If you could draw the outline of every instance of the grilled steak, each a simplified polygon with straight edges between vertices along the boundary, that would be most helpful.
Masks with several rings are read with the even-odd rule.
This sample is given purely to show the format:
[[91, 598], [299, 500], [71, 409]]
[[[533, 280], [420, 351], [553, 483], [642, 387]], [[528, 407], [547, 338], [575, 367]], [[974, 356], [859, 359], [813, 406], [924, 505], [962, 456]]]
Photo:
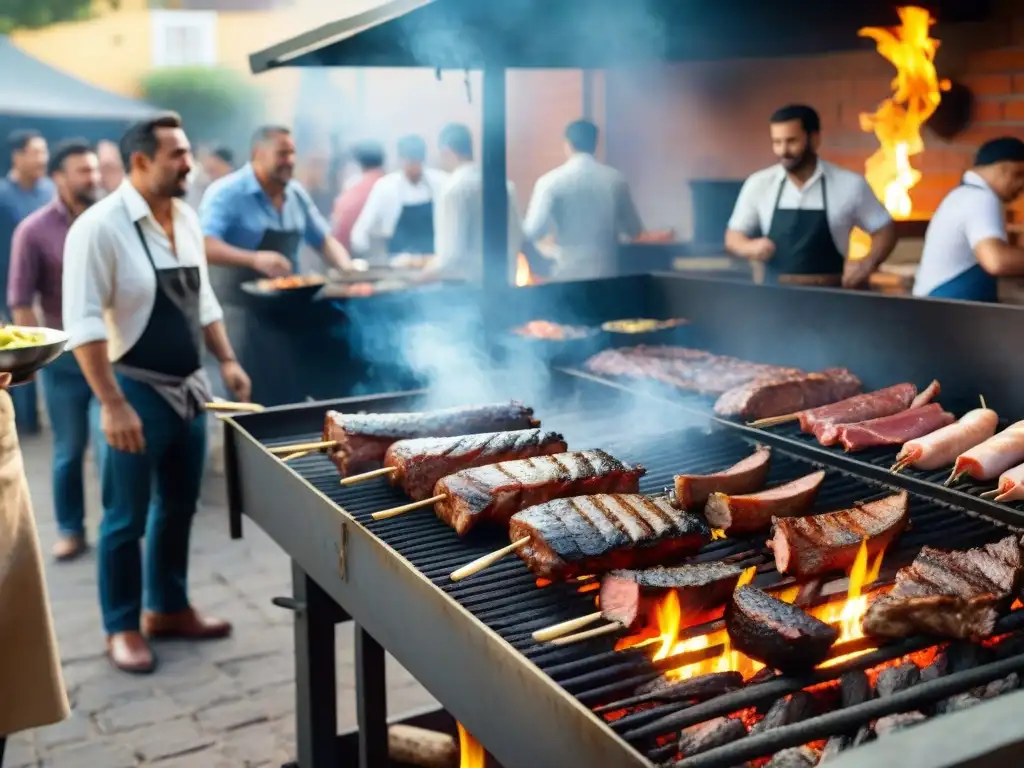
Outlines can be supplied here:
[[563, 497], [608, 493], [634, 493], [638, 491], [640, 479], [646, 471], [642, 466], [625, 464], [601, 450], [570, 452], [504, 462], [464, 470], [442, 478], [435, 485], [433, 495], [445, 495], [445, 499], [435, 504], [435, 513], [462, 536], [482, 520], [503, 526], [517, 511]]
[[675, 506], [688, 511], [696, 511], [702, 509], [711, 493], [741, 494], [753, 492], [761, 488], [766, 481], [770, 465], [771, 448], [759, 445], [753, 454], [721, 472], [704, 475], [675, 475], [672, 501]]
[[873, 556], [884, 549], [903, 532], [909, 520], [909, 497], [906, 491], [874, 501], [860, 504], [852, 508], [805, 517], [778, 518], [774, 522], [774, 534], [768, 545], [773, 550], [777, 571], [805, 578], [833, 571], [845, 570], [853, 565], [862, 540], [866, 540], [869, 555]]
[[452, 437], [436, 437], [401, 440], [392, 444], [388, 449], [383, 464], [396, 469], [389, 479], [392, 485], [401, 486], [414, 501], [431, 497], [435, 485], [441, 478], [465, 469], [519, 459], [565, 452], [568, 447], [562, 435], [537, 429], [476, 434]]
[[840, 425], [865, 421], [898, 413], [909, 408], [917, 394], [917, 387], [909, 382], [871, 392], [857, 395], [839, 402], [802, 412], [799, 416], [801, 431], [812, 434], [824, 445], [833, 445], [838, 438], [836, 427]]
[[389, 446], [398, 440], [415, 438], [442, 437], [540, 427], [540, 422], [533, 417], [533, 409], [515, 401], [507, 403], [462, 407], [418, 413], [348, 414], [328, 410], [325, 416], [323, 439], [337, 443], [327, 452], [343, 475], [350, 470], [381, 462]]
[[619, 570], [608, 573], [602, 578], [599, 603], [603, 616], [624, 626], [641, 628], [654, 618], [654, 611], [667, 590], [675, 590], [684, 618], [724, 604], [734, 589], [743, 571], [740, 567], [720, 562], [709, 562], [699, 564], [670, 567], [657, 567], [645, 570]]
[[723, 394], [715, 404], [715, 412], [720, 416], [753, 420], [790, 414], [843, 400], [859, 393], [862, 387], [860, 380], [846, 369], [836, 368], [797, 377], [788, 376], [771, 379], [757, 379]]
[[692, 554], [711, 540], [710, 528], [701, 517], [675, 509], [665, 497], [652, 497], [636, 494], [602, 494], [556, 500], [527, 509], [513, 516], [509, 524], [510, 542], [529, 537], [530, 542], [516, 551], [535, 575], [551, 579], [564, 579], [587, 573], [602, 573], [619, 568], [641, 568]]
[[910, 409], [893, 415], [854, 424], [841, 425], [838, 429], [838, 441], [846, 451], [850, 452], [883, 446], [899, 446], [908, 441], [921, 437], [953, 423], [956, 419], [952, 414], [943, 410], [942, 406], [935, 402], [921, 407]]
[[735, 590], [725, 614], [726, 627], [732, 646], [749, 657], [781, 671], [789, 673], [805, 672], [825, 660], [831, 647], [840, 638], [838, 630], [792, 605], [779, 600], [755, 588], [746, 586]]
[[992, 634], [999, 615], [1019, 591], [1024, 570], [1019, 542], [1013, 535], [996, 542], [964, 551], [943, 551], [924, 546], [911, 565], [898, 570], [894, 589], [873, 601], [862, 620], [864, 632], [872, 636], [892, 638], [923, 634], [961, 639], [980, 640]]
[[766, 490], [744, 495], [730, 496], [723, 493], [712, 493], [705, 508], [705, 517], [713, 527], [721, 529], [729, 536], [753, 533], [770, 527], [773, 517], [787, 517], [806, 514], [812, 507], [825, 476], [825, 471], [818, 471], [784, 484]]

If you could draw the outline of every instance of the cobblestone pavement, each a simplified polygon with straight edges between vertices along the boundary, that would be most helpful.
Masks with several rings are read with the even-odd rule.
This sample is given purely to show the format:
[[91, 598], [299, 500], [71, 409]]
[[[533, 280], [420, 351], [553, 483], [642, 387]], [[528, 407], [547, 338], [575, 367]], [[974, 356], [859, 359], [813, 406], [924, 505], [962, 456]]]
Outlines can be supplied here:
[[[246, 525], [243, 541], [229, 540], [222, 478], [210, 475], [193, 532], [191, 555], [191, 596], [196, 607], [234, 622], [234, 637], [201, 645], [165, 641], [156, 646], [160, 665], [153, 676], [135, 677], [114, 670], [106, 660], [95, 589], [95, 560], [91, 553], [75, 563], [47, 565], [47, 578], [73, 717], [64, 723], [9, 738], [4, 768], [125, 768], [154, 765], [163, 768], [239, 768], [280, 765], [294, 759], [294, 680], [291, 614], [270, 604], [271, 597], [290, 594], [290, 570], [286, 556], [253, 524]], [[22, 440], [42, 546], [47, 557], [55, 537], [49, 480], [50, 439], [48, 435]], [[354, 680], [351, 623], [337, 627], [339, 731], [355, 728]], [[393, 715], [432, 705], [433, 700], [403, 668], [388, 658], [389, 708]], [[90, 472], [88, 523], [94, 533], [98, 519], [98, 498]]]

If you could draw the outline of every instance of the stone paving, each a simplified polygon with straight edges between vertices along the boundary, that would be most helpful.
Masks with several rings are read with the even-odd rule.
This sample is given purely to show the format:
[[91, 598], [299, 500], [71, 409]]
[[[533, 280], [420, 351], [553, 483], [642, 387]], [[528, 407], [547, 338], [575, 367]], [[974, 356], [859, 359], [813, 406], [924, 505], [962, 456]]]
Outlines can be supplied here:
[[[247, 768], [251, 766], [279, 766], [295, 759], [293, 643], [290, 612], [271, 606], [271, 597], [291, 594], [288, 558], [252, 523], [245, 525], [245, 539], [233, 542], [228, 536], [222, 477], [208, 475], [202, 506], [193, 529], [191, 556], [191, 596], [196, 607], [234, 622], [235, 634], [226, 640], [203, 644], [163, 642], [155, 647], [161, 664], [153, 676], [135, 677], [114, 670], [105, 659], [95, 588], [95, 560], [91, 553], [73, 564], [47, 564], [47, 578], [73, 717], [61, 724], [9, 738], [4, 768], [128, 768], [153, 765], [162, 768]], [[45, 435], [22, 440], [41, 541], [47, 555], [55, 537], [49, 480], [50, 438]], [[355, 728], [353, 636], [350, 623], [337, 627], [339, 731]], [[433, 699], [404, 669], [388, 658], [389, 711], [398, 714], [433, 705]], [[90, 475], [88, 522], [93, 533], [98, 520], [96, 488]]]

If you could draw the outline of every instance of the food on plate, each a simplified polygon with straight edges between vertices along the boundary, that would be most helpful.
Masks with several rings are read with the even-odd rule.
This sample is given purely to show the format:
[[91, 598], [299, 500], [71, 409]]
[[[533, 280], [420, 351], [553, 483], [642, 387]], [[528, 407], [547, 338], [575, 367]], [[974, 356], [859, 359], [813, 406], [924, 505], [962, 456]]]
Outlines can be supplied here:
[[740, 566], [714, 561], [705, 563], [667, 567], [656, 567], [643, 570], [628, 569], [611, 571], [602, 578], [599, 601], [603, 616], [628, 628], [640, 628], [654, 618], [654, 611], [669, 590], [675, 591], [683, 617], [692, 616], [724, 604], [735, 588], [743, 572]]
[[871, 557], [884, 550], [905, 530], [909, 521], [909, 496], [906, 491], [880, 499], [856, 505], [852, 508], [804, 517], [779, 518], [774, 521], [774, 534], [767, 544], [773, 551], [777, 571], [803, 578], [848, 569], [853, 565], [862, 542], [866, 542], [868, 553]]
[[640, 478], [647, 472], [642, 466], [625, 464], [602, 450], [588, 450], [563, 453], [482, 466], [460, 471], [439, 480], [435, 486], [433, 496], [446, 496], [435, 504], [435, 513], [461, 536], [480, 523], [504, 526], [512, 515], [526, 508], [561, 498], [591, 494], [629, 494], [638, 492]]
[[702, 517], [675, 509], [665, 497], [654, 497], [637, 494], [601, 494], [559, 499], [528, 508], [514, 515], [509, 522], [509, 537], [512, 542], [529, 539], [515, 551], [534, 574], [544, 578], [563, 581], [579, 575], [601, 573], [619, 568], [642, 568], [671, 561], [694, 553], [711, 540], [711, 530]]
[[915, 384], [905, 383], [883, 389], [861, 394], [832, 404], [801, 412], [798, 416], [801, 430], [806, 433], [812, 434], [824, 445], [831, 445], [837, 443], [840, 425], [861, 422], [895, 414], [908, 409], [918, 394]]
[[1018, 421], [986, 440], [962, 453], [956, 459], [951, 477], [955, 478], [965, 474], [976, 480], [983, 481], [996, 479], [1000, 474], [1024, 461], [1024, 421]]
[[836, 368], [797, 377], [787, 376], [776, 379], [755, 380], [727, 392], [720, 396], [714, 407], [715, 413], [721, 416], [754, 420], [780, 416], [846, 399], [860, 392], [862, 387], [861, 381], [845, 368]]
[[980, 408], [970, 411], [956, 422], [945, 426], [922, 437], [905, 442], [896, 458], [894, 469], [901, 469], [908, 466], [923, 470], [933, 470], [953, 464], [960, 455], [993, 436], [998, 426], [998, 414], [991, 409]]
[[46, 333], [40, 330], [31, 329], [12, 325], [2, 325], [0, 329], [0, 350], [10, 350], [37, 346], [46, 343], [47, 337]]
[[771, 526], [773, 518], [797, 516], [805, 514], [812, 508], [825, 475], [825, 471], [818, 471], [784, 484], [749, 494], [733, 495], [717, 492], [710, 495], [705, 508], [705, 517], [712, 527], [723, 530], [729, 536], [748, 534], [767, 529]]
[[592, 328], [581, 326], [564, 325], [545, 320], [532, 320], [512, 330], [514, 334], [530, 338], [555, 341], [584, 339], [594, 335], [596, 331]]
[[257, 280], [256, 283], [257, 288], [262, 291], [274, 291], [285, 290], [308, 286], [323, 285], [326, 283], [326, 278], [319, 275], [290, 275], [277, 278], [266, 278]]
[[921, 407], [909, 409], [896, 414], [859, 423], [839, 425], [838, 441], [848, 453], [875, 447], [896, 446], [931, 433], [954, 422], [956, 418], [935, 402]]
[[688, 320], [681, 318], [663, 320], [635, 318], [603, 322], [601, 326], [602, 330], [612, 333], [632, 334], [653, 332], [681, 326], [688, 324]]
[[703, 475], [676, 475], [670, 497], [673, 504], [679, 508], [689, 511], [702, 510], [712, 493], [738, 494], [749, 493], [762, 488], [767, 479], [771, 456], [771, 448], [759, 445], [752, 455], [719, 472]]

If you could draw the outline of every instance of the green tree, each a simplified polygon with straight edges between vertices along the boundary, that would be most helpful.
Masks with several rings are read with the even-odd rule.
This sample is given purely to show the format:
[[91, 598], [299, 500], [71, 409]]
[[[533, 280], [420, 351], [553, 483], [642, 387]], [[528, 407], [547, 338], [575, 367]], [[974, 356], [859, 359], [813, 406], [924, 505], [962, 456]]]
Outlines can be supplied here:
[[[93, 7], [93, 0], [0, 0], [0, 33], [6, 33], [21, 28], [39, 28], [58, 22], [78, 20], [89, 17]], [[120, 0], [107, 0], [107, 4], [115, 11], [120, 5]]]

